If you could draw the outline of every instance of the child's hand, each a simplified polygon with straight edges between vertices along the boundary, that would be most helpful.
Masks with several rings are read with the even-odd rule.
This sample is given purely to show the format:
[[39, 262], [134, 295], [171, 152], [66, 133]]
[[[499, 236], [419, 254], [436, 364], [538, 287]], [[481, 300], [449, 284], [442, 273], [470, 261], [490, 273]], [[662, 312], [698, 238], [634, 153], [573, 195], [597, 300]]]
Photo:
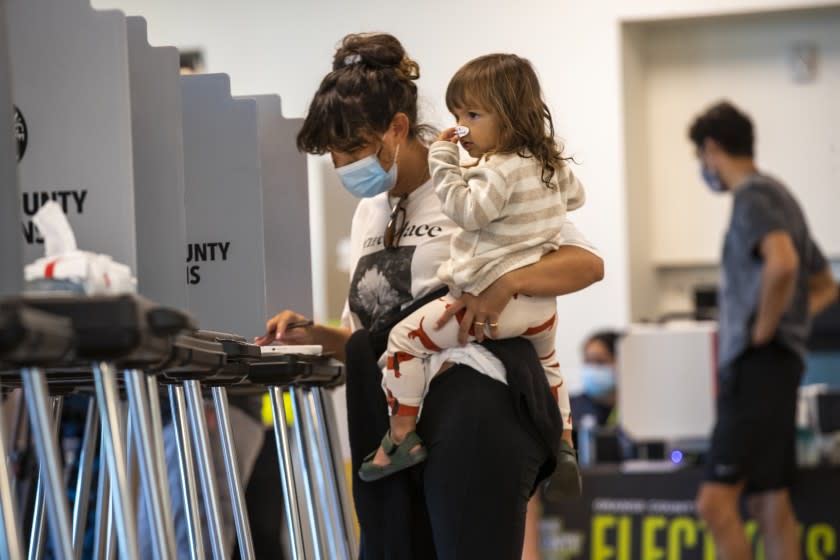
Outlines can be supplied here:
[[450, 127], [441, 132], [437, 138], [438, 141], [448, 141], [457, 144], [460, 138], [456, 131], [456, 127]]

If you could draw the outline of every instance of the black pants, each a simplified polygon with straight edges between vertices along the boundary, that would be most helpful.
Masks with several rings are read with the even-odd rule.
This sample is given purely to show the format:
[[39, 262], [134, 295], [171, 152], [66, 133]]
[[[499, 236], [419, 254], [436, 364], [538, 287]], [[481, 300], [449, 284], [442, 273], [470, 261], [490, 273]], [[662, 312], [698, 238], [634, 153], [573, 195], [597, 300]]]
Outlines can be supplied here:
[[798, 390], [803, 370], [802, 361], [796, 353], [778, 342], [773, 342], [764, 346], [748, 348], [727, 367], [720, 372], [720, 389], [717, 402], [717, 420], [712, 437], [706, 473], [706, 480], [731, 484], [745, 480], [747, 493], [768, 491], [791, 487], [794, 481], [796, 466], [795, 446], [796, 426], [795, 420]]
[[[455, 366], [435, 378], [431, 384], [417, 430], [430, 452], [426, 463], [375, 482], [362, 482], [356, 474], [366, 455], [376, 449], [389, 426], [385, 399], [381, 386], [381, 371], [369, 365], [370, 356], [348, 354], [347, 402], [350, 442], [354, 475], [353, 490], [356, 509], [361, 527], [361, 558], [368, 560], [458, 559], [509, 560], [521, 558], [526, 507], [540, 466], [546, 459], [546, 451], [539, 441], [530, 422], [517, 415], [509, 387], [465, 366]], [[362, 368], [360, 360], [368, 360], [368, 366]]]

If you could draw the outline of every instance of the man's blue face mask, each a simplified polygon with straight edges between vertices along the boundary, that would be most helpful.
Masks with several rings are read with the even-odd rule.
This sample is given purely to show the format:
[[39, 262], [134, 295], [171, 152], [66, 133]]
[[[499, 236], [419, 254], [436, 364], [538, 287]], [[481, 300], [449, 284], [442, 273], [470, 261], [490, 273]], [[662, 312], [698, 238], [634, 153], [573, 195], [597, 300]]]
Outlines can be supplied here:
[[717, 193], [721, 193], [727, 191], [718, 173], [714, 171], [709, 170], [705, 165], [701, 163], [701, 175], [704, 181], [711, 191]]
[[379, 151], [350, 164], [339, 167], [336, 170], [343, 185], [351, 194], [359, 198], [369, 198], [390, 190], [395, 186], [397, 179], [397, 160], [399, 152], [399, 145], [397, 145], [394, 162], [387, 172], [383, 169], [378, 159]]

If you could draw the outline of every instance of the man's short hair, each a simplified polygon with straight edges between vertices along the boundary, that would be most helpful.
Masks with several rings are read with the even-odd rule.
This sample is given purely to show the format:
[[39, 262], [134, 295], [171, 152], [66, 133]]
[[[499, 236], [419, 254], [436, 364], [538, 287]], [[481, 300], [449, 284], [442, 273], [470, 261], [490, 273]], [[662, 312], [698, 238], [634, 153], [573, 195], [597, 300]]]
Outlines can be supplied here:
[[722, 101], [712, 106], [694, 120], [689, 130], [689, 137], [698, 149], [702, 149], [704, 143], [707, 138], [714, 139], [729, 156], [747, 156], [752, 157], [754, 153], [754, 134], [751, 119], [728, 101]]

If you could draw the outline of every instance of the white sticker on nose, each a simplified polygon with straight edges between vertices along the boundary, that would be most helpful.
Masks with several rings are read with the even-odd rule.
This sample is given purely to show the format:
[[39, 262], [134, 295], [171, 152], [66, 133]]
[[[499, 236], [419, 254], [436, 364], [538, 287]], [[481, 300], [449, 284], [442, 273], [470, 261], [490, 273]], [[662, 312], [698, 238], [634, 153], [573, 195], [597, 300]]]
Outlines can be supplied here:
[[469, 134], [470, 130], [468, 127], [464, 126], [456, 126], [455, 128], [455, 132], [458, 136], [458, 137], [462, 138]]

